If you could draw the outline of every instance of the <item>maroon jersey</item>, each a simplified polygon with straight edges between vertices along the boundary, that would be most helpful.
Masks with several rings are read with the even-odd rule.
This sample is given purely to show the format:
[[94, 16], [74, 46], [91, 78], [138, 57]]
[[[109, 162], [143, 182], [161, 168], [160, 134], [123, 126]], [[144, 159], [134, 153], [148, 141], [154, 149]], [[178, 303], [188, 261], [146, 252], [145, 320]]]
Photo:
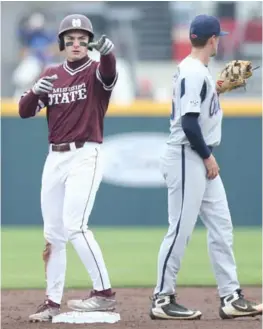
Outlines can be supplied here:
[[94, 61], [87, 57], [79, 61], [70, 63], [66, 61], [61, 65], [50, 67], [42, 73], [41, 77], [57, 75], [58, 79], [53, 82], [53, 92], [41, 96], [37, 96], [30, 92], [22, 97], [19, 104], [19, 112], [21, 117], [30, 117], [35, 115], [43, 107], [47, 107], [47, 117], [49, 133], [49, 142], [55, 144], [79, 141], [83, 142], [88, 141], [102, 143], [103, 137], [103, 123], [105, 114], [108, 108], [110, 97], [117, 78], [115, 58], [112, 54], [101, 56], [101, 62]]

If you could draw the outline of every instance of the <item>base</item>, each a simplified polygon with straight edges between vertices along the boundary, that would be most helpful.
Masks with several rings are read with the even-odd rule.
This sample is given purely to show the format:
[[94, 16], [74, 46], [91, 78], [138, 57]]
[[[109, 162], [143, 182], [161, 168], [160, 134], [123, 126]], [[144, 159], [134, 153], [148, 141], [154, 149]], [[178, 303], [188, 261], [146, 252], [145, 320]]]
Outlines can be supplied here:
[[69, 312], [58, 314], [59, 315], [53, 317], [52, 319], [52, 323], [74, 323], [78, 324], [91, 323], [115, 323], [119, 321], [120, 321], [120, 315], [119, 313], [109, 312], [83, 312], [71, 311], [73, 312]]

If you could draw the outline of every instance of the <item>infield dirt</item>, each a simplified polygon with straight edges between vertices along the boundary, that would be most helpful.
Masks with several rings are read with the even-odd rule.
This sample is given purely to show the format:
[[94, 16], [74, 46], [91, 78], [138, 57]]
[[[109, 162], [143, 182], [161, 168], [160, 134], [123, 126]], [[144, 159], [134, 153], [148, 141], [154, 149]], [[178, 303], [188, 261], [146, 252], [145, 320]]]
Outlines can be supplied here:
[[[44, 290], [2, 290], [2, 329], [26, 329], [30, 328], [43, 329], [54, 328], [58, 329], [71, 328], [97, 328], [104, 329], [108, 328], [125, 329], [135, 328], [150, 329], [171, 329], [169, 328], [192, 329], [258, 329], [262, 328], [261, 317], [227, 320], [221, 320], [218, 315], [219, 299], [215, 288], [178, 288], [178, 302], [190, 308], [199, 309], [203, 314], [202, 319], [194, 321], [175, 321], [169, 320], [165, 321], [159, 320], [151, 320], [149, 317], [149, 310], [151, 302], [149, 298], [152, 294], [152, 290], [147, 288], [126, 289], [115, 289], [118, 302], [116, 312], [120, 312], [121, 321], [114, 324], [63, 324], [41, 323], [28, 323], [28, 315], [35, 312], [38, 305], [43, 302], [44, 294]], [[83, 298], [90, 292], [82, 290], [65, 290], [62, 306], [62, 312], [67, 312], [66, 302], [68, 298]], [[260, 302], [262, 297], [262, 287], [245, 287], [243, 291], [247, 299], [254, 300]]]

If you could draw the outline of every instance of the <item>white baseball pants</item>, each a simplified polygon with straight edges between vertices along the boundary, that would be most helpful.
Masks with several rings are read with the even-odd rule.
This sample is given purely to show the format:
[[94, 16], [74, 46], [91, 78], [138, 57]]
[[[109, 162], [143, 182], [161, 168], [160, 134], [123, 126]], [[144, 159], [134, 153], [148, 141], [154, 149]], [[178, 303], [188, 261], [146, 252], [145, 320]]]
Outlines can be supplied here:
[[46, 267], [46, 278], [47, 284], [46, 295], [54, 302], [60, 304], [62, 298], [64, 286], [66, 269], [66, 244], [69, 240], [75, 249], [89, 274], [93, 283], [93, 288], [99, 291], [111, 288], [109, 277], [102, 254], [101, 250], [92, 233], [88, 228], [88, 220], [94, 204], [96, 194], [102, 179], [102, 167], [100, 151], [100, 145], [96, 143], [86, 143], [82, 148], [76, 149], [73, 144], [71, 151], [63, 152], [52, 152], [51, 147], [45, 163], [42, 177], [41, 200], [41, 206], [44, 225], [44, 236], [47, 242], [51, 243], [51, 254]]
[[[168, 189], [168, 205], [169, 227], [168, 231], [161, 245], [158, 258], [158, 278], [154, 294], [165, 294], [169, 295], [175, 293], [177, 275], [179, 271], [186, 246], [193, 231], [199, 214], [208, 231], [207, 240], [209, 254], [216, 280], [218, 285], [219, 295], [222, 297], [231, 294], [240, 287], [237, 276], [236, 267], [232, 246], [233, 243], [232, 224], [225, 191], [220, 176], [217, 176], [213, 181], [206, 178], [206, 169], [202, 160], [197, 153], [187, 146], [177, 146], [179, 147], [168, 148], [161, 164], [161, 170], [166, 182]], [[198, 249], [195, 256], [198, 257]]]

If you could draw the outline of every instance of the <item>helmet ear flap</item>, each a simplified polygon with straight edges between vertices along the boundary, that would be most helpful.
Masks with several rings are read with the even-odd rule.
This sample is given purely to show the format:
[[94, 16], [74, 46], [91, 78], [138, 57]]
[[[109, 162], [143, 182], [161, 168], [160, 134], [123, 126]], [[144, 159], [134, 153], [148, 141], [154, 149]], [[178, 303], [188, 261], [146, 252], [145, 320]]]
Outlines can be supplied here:
[[[94, 35], [91, 33], [89, 33], [89, 43], [92, 43], [94, 39]], [[91, 51], [94, 49], [88, 46], [88, 50]]]
[[63, 36], [60, 36], [58, 39], [59, 50], [62, 51], [65, 49], [65, 45]]
[[89, 34], [89, 42], [93, 42], [94, 40], [94, 35], [90, 33]]

